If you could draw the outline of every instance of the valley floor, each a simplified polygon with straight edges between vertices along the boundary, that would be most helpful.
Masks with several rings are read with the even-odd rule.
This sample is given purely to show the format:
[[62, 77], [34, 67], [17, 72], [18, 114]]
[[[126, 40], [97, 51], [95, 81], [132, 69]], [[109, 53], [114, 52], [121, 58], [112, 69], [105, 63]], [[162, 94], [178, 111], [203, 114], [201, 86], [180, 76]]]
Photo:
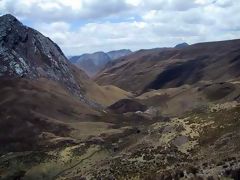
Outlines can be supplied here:
[[[8, 153], [1, 156], [0, 161], [0, 174], [3, 179], [14, 179], [22, 177], [25, 179], [149, 179], [216, 179], [220, 178], [239, 179], [240, 175], [240, 156], [239, 152], [240, 148], [240, 105], [235, 101], [227, 103], [219, 104], [213, 104], [187, 112], [177, 118], [166, 118], [159, 116], [152, 116], [146, 113], [127, 113], [123, 115], [115, 115], [111, 117], [103, 116], [102, 118], [122, 119], [122, 126], [113, 121], [108, 124], [99, 121], [94, 127], [89, 123], [85, 122], [85, 126], [92, 126], [90, 131], [87, 135], [83, 132], [79, 131], [78, 137], [85, 137], [80, 140], [72, 141], [62, 140], [53, 148], [46, 149], [42, 151], [35, 151]], [[137, 114], [139, 122], [137, 127], [135, 122], [131, 122]], [[96, 133], [98, 130], [103, 133]], [[57, 141], [57, 137], [53, 140], [53, 141]]]

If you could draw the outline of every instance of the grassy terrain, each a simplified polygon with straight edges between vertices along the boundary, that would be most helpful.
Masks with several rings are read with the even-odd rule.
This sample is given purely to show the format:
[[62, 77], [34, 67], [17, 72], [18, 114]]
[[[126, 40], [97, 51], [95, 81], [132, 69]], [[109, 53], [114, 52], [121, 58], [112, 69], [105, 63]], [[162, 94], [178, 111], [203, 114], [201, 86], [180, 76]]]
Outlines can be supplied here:
[[[91, 109], [72, 97], [67, 92], [50, 82], [39, 88], [37, 82], [19, 81], [19, 83], [5, 82], [0, 90], [2, 94], [0, 108], [5, 109], [0, 114], [2, 128], [0, 139], [6, 145], [1, 147], [0, 166], [0, 179], [66, 179], [79, 179], [83, 178], [90, 179], [166, 179], [215, 178], [220, 177], [236, 179], [239, 175], [240, 159], [239, 153], [240, 147], [239, 139], [240, 117], [240, 104], [234, 99], [238, 94], [238, 85], [232, 84], [224, 84], [224, 87], [235, 87], [230, 90], [223, 90], [218, 97], [213, 93], [219, 90], [219, 84], [210, 85], [202, 84], [198, 87], [188, 86], [163, 90], [151, 91], [133, 99], [146, 105], [148, 109], [144, 112], [128, 112], [120, 114], [115, 114], [108, 111], [99, 111]], [[109, 91], [114, 91], [115, 87], [104, 87]], [[194, 104], [201, 98], [201, 103]], [[13, 86], [17, 86], [16, 90]]]
[[[167, 119], [159, 119], [154, 123], [146, 124], [138, 127], [138, 131], [131, 129], [131, 123], [124, 127], [119, 127], [113, 131], [114, 127], [114, 123], [80, 123], [79, 125], [94, 133], [87, 137], [88, 131], [82, 132], [85, 140], [76, 144], [66, 144], [54, 149], [45, 151], [8, 154], [0, 158], [1, 170], [1, 174], [2, 178], [6, 177], [21, 176], [23, 173], [25, 179], [62, 179], [67, 178], [71, 179], [84, 177], [88, 179], [100, 178], [105, 179], [112, 177], [118, 179], [138, 179], [177, 178], [184, 177], [188, 179], [192, 177], [216, 177], [220, 175], [234, 178], [236, 174], [240, 158], [239, 154], [240, 144], [238, 140], [240, 136], [239, 130], [240, 126], [240, 106], [235, 104], [231, 106], [224, 106], [214, 110], [213, 105], [200, 109], [195, 109], [177, 118]], [[219, 107], [216, 103], [214, 106]]]

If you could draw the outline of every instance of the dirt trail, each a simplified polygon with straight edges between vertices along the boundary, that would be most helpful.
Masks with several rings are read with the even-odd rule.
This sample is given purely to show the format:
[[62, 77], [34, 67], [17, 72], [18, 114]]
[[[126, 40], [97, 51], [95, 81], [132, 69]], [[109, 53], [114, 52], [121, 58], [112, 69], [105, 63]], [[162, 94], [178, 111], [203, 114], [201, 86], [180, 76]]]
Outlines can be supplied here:
[[54, 180], [56, 179], [63, 174], [69, 170], [70, 170], [76, 167], [84, 161], [90, 158], [101, 151], [103, 150], [101, 149], [98, 150], [94, 152], [88, 156], [82, 159], [78, 162], [72, 166], [61, 171], [52, 178]]

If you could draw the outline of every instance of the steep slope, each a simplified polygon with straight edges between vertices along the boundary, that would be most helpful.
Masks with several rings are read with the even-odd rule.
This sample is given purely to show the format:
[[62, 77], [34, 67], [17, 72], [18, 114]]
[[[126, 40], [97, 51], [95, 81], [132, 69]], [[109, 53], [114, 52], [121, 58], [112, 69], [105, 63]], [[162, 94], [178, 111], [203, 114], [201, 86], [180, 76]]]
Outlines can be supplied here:
[[[34, 80], [24, 79], [18, 79], [0, 78], [0, 90], [1, 94], [0, 99], [0, 126], [2, 130], [1, 132], [0, 145], [1, 143], [0, 153], [7, 151], [16, 151], [35, 150], [41, 148], [45, 149], [47, 147], [56, 145], [59, 143], [68, 141], [72, 142], [70, 133], [77, 127], [71, 127], [71, 124], [75, 124], [85, 119], [90, 119], [89, 115], [98, 115], [99, 113], [91, 109], [86, 105], [70, 94], [57, 83], [43, 79]], [[58, 135], [59, 140], [52, 144], [48, 141], [57, 137]], [[43, 134], [48, 134], [51, 136], [46, 139], [42, 138]]]
[[[0, 127], [6, 129], [1, 133], [0, 144], [0, 153], [11, 151], [34, 150], [51, 146], [50, 142], [57, 138], [56, 144], [52, 142], [53, 146], [59, 143], [66, 143], [75, 141], [81, 135], [82, 127], [78, 124], [85, 120], [85, 125], [92, 121], [96, 121], [101, 118], [100, 116], [104, 107], [109, 105], [122, 98], [127, 98], [130, 94], [118, 88], [113, 87], [109, 90], [105, 87], [100, 87], [95, 83], [82, 71], [73, 65], [69, 63], [59, 47], [53, 42], [35, 30], [25, 26], [11, 15], [5, 15], [0, 18], [0, 101]], [[46, 133], [47, 139], [42, 138]], [[74, 135], [76, 131], [81, 131]]]
[[[98, 97], [98, 99], [111, 99], [113, 100], [108, 102], [113, 102], [121, 97], [127, 98], [126, 97], [124, 92], [115, 99], [116, 95], [114, 95], [109, 92], [105, 92], [105, 89], [98, 86], [93, 82], [80, 70], [71, 65], [58, 46], [48, 38], [42, 35], [42, 34], [35, 30], [25, 26], [13, 16], [8, 14], [1, 17], [0, 18], [0, 76], [15, 78], [13, 77], [20, 77], [30, 79], [34, 79], [45, 78], [59, 83], [71, 93], [79, 98], [83, 103], [87, 103], [91, 107], [99, 106], [94, 101]], [[96, 91], [97, 96], [88, 92], [92, 92]], [[87, 91], [89, 95], [85, 95]], [[101, 65], [101, 62], [97, 63]], [[91, 97], [92, 94], [95, 97]]]
[[239, 48], [240, 40], [232, 40], [228, 41], [201, 43], [188, 46], [184, 48], [167, 48], [147, 50], [142, 50], [132, 54], [117, 61], [109, 67], [105, 68], [95, 79], [98, 84], [105, 85], [110, 84], [115, 85], [127, 91], [139, 92], [146, 91], [149, 89], [154, 89], [176, 87], [186, 84], [194, 84], [200, 81], [215, 81], [215, 82], [238, 78], [240, 74], [238, 70], [240, 60], [239, 58], [240, 54]]
[[121, 99], [132, 97], [132, 94], [117, 87], [112, 85], [104, 86], [100, 86], [98, 85], [89, 78], [86, 73], [82, 71], [78, 68], [76, 66], [72, 65], [73, 72], [74, 76], [75, 74], [76, 80], [80, 85], [81, 86], [85, 96], [90, 99], [91, 99], [105, 107], [110, 105]]
[[48, 38], [43, 36], [42, 34], [35, 30], [25, 26], [21, 23], [13, 16], [8, 14], [0, 17], [0, 54], [1, 64], [0, 75], [12, 77], [25, 77], [31, 79], [36, 79], [41, 77], [53, 80], [59, 82], [64, 86], [70, 91], [75, 94], [81, 96], [81, 89], [78, 85], [71, 71], [70, 65], [67, 59], [62, 52], [58, 46]]
[[35, 30], [25, 26], [14, 17], [8, 14], [0, 17], [0, 82], [1, 86], [0, 88], [1, 94], [0, 99], [0, 118], [1, 128], [5, 129], [1, 135], [1, 147], [0, 152], [11, 151], [32, 150], [40, 146], [43, 148], [47, 147], [44, 140], [41, 140], [41, 135], [49, 132], [52, 136], [67, 137], [72, 130], [71, 126], [66, 123], [77, 121], [84, 119], [89, 115], [96, 115], [99, 113], [92, 109], [100, 106], [86, 96], [83, 90], [85, 85], [78, 82], [72, 67], [58, 46], [48, 38]]
[[78, 67], [86, 72], [89, 76], [93, 76], [98, 73], [101, 69], [105, 67], [105, 65], [113, 60], [114, 60], [127, 55], [131, 53], [131, 51], [129, 50], [123, 50], [125, 49], [121, 50], [111, 51], [107, 53], [103, 52], [96, 52], [92, 54], [84, 54], [80, 56], [74, 56], [69, 59], [70, 61]]

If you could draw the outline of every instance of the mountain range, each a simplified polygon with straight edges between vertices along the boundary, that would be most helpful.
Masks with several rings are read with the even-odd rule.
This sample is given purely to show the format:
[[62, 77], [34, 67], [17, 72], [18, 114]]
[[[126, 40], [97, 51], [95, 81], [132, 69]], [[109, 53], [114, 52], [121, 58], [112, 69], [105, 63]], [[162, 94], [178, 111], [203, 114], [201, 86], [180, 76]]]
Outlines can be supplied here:
[[203, 43], [185, 46], [184, 48], [165, 48], [145, 50], [141, 50], [123, 58], [115, 61], [113, 65], [106, 68], [96, 77], [96, 81], [100, 84], [113, 84], [128, 91], [134, 91], [145, 92], [149, 90], [149, 89], [172, 88], [181, 86], [185, 84], [195, 84], [201, 81], [221, 82], [226, 80], [239, 78], [239, 50], [240, 40], [232, 40], [228, 41]]
[[130, 50], [124, 49], [120, 49], [122, 50], [118, 50], [107, 52], [108, 53], [102, 52], [96, 52], [92, 54], [85, 54], [78, 56], [72, 56], [69, 60], [78, 67], [86, 72], [89, 76], [93, 76], [97, 74], [100, 70], [104, 68], [106, 64], [117, 59], [130, 54], [131, 52]]
[[0, 167], [0, 179], [37, 179], [41, 180], [50, 179], [140, 179], [150, 180], [161, 179], [239, 179], [240, 175], [240, 76], [240, 40], [232, 40], [200, 43], [191, 45], [184, 43], [172, 48], [158, 48], [133, 52], [127, 50], [105, 53], [101, 52], [90, 55], [83, 55], [86, 67], [97, 65], [99, 67], [89, 71], [91, 78], [82, 70], [76, 66], [80, 57], [71, 58], [72, 63], [68, 60], [57, 44], [37, 31], [24, 25], [12, 15], [8, 14], [0, 17]]

